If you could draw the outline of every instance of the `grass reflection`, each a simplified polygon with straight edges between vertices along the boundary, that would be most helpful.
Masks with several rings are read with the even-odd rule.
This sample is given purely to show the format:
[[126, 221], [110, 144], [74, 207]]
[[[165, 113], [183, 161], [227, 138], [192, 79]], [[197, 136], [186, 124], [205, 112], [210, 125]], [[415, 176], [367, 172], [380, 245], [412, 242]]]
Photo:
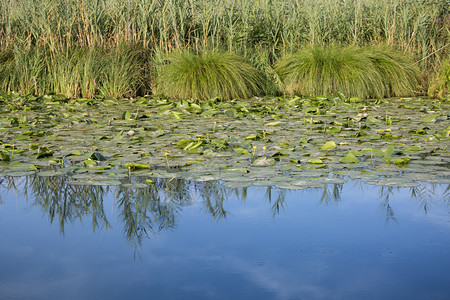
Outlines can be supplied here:
[[[48, 218], [50, 223], [58, 223], [61, 234], [65, 234], [65, 225], [76, 222], [90, 222], [93, 231], [106, 230], [112, 226], [105, 211], [106, 198], [112, 195], [117, 212], [123, 226], [123, 232], [128, 242], [136, 251], [141, 247], [144, 240], [150, 238], [162, 231], [176, 228], [178, 217], [185, 207], [199, 204], [202, 210], [216, 221], [224, 220], [230, 215], [230, 211], [225, 208], [228, 200], [232, 198], [239, 199], [242, 203], [246, 202], [248, 195], [248, 188], [230, 188], [223, 185], [218, 181], [195, 182], [172, 178], [167, 179], [163, 178], [154, 179], [152, 185], [144, 185], [146, 178], [135, 178], [123, 185], [113, 186], [101, 186], [97, 185], [85, 186], [72, 185], [67, 183], [68, 176], [49, 177], [33, 175], [21, 177], [0, 177], [0, 190], [12, 191], [24, 195], [27, 202], [40, 209]], [[443, 187], [436, 184], [427, 184], [415, 187], [408, 187], [410, 199], [417, 202], [426, 214], [430, 211], [433, 201], [441, 200], [449, 206], [450, 195], [450, 185]], [[385, 213], [386, 222], [398, 222], [394, 209], [395, 199], [399, 194], [400, 188], [396, 187], [381, 186], [375, 188], [379, 202]], [[264, 201], [268, 203], [274, 217], [287, 207], [286, 196], [287, 190], [267, 186], [264, 195]], [[324, 188], [313, 188], [322, 195], [319, 201], [320, 205], [340, 204], [345, 184], [326, 184]], [[299, 195], [304, 196], [303, 192], [298, 191]], [[359, 184], [362, 190], [365, 185]], [[0, 204], [4, 203], [0, 197]]]

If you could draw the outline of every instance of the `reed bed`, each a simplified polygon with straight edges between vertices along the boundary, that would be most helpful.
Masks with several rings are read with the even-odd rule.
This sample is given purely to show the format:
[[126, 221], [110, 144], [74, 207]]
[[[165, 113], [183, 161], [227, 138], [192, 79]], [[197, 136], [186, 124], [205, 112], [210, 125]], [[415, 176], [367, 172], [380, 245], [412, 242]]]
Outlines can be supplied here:
[[[271, 67], [278, 58], [307, 46], [336, 44], [343, 45], [388, 45], [412, 55], [424, 74], [435, 74], [449, 49], [450, 21], [448, 1], [435, 0], [232, 0], [62, 0], [0, 0], [0, 69], [0, 88], [4, 91], [29, 91], [35, 93], [48, 92], [54, 89], [71, 96], [91, 96], [101, 93], [128, 96], [151, 92], [156, 82], [156, 70], [150, 63], [158, 52], [168, 53], [186, 49], [197, 52], [207, 49], [217, 49], [241, 55], [266, 75], [270, 82], [277, 78]], [[129, 79], [117, 78], [115, 67], [105, 67], [101, 72], [94, 66], [101, 56], [113, 55], [116, 51], [125, 52], [124, 57], [132, 56], [132, 63], [119, 71]], [[77, 68], [83, 68], [83, 78], [93, 78], [98, 82], [98, 71], [104, 75], [103, 84], [86, 83], [72, 71]], [[19, 63], [26, 54], [32, 54], [32, 60], [25, 65]], [[132, 80], [138, 73], [140, 79], [137, 83]], [[123, 80], [117, 84], [111, 84], [111, 80]], [[72, 79], [67, 77], [66, 72], [72, 73]], [[80, 61], [90, 62], [82, 67]], [[109, 64], [114, 65], [117, 61], [109, 60]], [[42, 72], [50, 76], [41, 76]]]

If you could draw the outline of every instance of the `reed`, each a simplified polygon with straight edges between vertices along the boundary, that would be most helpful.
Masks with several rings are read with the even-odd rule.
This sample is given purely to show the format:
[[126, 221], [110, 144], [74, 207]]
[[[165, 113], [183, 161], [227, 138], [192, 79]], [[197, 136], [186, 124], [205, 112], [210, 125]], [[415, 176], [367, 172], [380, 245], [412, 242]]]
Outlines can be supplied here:
[[[72, 0], [0, 0], [0, 52], [14, 52], [17, 46], [24, 52], [38, 51], [46, 55], [45, 62], [52, 61], [61, 68], [68, 63], [66, 54], [80, 48], [85, 56], [94, 55], [98, 48], [116, 49], [127, 52], [121, 45], [134, 45], [147, 53], [161, 51], [168, 54], [176, 50], [191, 49], [198, 51], [205, 49], [218, 49], [239, 54], [260, 70], [266, 72], [267, 79], [274, 77], [270, 67], [278, 58], [308, 46], [336, 44], [362, 46], [384, 44], [411, 55], [424, 73], [433, 75], [446, 55], [450, 38], [450, 20], [447, 2], [440, 0], [247, 0], [240, 1], [234, 0], [86, 0], [82, 1]], [[34, 90], [40, 92], [53, 86], [62, 86], [56, 82], [42, 86], [27, 82], [25, 70], [20, 68], [13, 72], [16, 79], [24, 82], [7, 84], [27, 91], [34, 84]], [[94, 87], [83, 87], [79, 93], [92, 95]], [[151, 82], [141, 93], [150, 93]], [[74, 85], [67, 90], [81, 89]], [[53, 60], [59, 57], [63, 62], [58, 63]], [[53, 74], [51, 78], [62, 78], [58, 76]]]

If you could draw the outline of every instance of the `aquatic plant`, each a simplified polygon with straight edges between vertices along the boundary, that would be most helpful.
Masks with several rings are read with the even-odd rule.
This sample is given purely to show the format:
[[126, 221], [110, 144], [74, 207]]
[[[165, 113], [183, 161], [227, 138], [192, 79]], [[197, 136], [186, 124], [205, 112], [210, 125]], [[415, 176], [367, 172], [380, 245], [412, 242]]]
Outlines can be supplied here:
[[262, 92], [262, 79], [257, 70], [247, 63], [239, 56], [235, 54], [217, 51], [205, 51], [200, 54], [196, 54], [189, 51], [177, 51], [170, 54], [167, 58], [167, 63], [159, 67], [157, 83], [157, 92], [176, 99], [195, 99], [206, 100], [218, 97], [222, 99], [229, 100], [236, 98], [249, 98]]

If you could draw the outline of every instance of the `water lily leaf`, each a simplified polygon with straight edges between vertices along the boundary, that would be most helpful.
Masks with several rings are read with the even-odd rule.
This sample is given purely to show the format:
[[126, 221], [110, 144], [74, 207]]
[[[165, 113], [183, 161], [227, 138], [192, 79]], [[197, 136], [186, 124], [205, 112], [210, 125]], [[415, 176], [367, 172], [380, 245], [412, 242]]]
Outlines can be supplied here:
[[279, 121], [273, 121], [275, 122], [271, 122], [264, 124], [267, 126], [276, 126], [282, 123]]
[[256, 159], [253, 164], [254, 166], [263, 167], [267, 166], [271, 166], [275, 164], [275, 160], [272, 158], [263, 157]]
[[405, 152], [413, 152], [422, 150], [422, 147], [418, 146], [411, 146], [407, 147], [404, 151]]
[[433, 114], [429, 116], [424, 119], [423, 122], [435, 122], [437, 117], [440, 115], [438, 114]]
[[38, 176], [44, 177], [61, 176], [66, 174], [65, 172], [61, 171], [56, 171], [50, 170], [52, 171], [42, 171], [37, 173]]
[[357, 157], [352, 153], [349, 153], [348, 155], [340, 159], [339, 158], [339, 162], [344, 163], [359, 163], [359, 161]]
[[124, 111], [121, 116], [121, 119], [124, 120], [131, 120], [132, 118], [131, 113], [127, 111]]
[[387, 148], [379, 150], [377, 153], [377, 155], [378, 157], [389, 158], [391, 157], [394, 151], [394, 146], [390, 145]]
[[56, 152], [53, 150], [48, 149], [48, 147], [41, 147], [39, 148], [38, 149], [38, 153], [36, 158], [39, 159], [50, 157]]
[[408, 164], [410, 160], [410, 158], [398, 158], [392, 163], [395, 165], [399, 166], [403, 166]]
[[373, 185], [389, 186], [394, 187], [414, 187], [419, 186], [419, 184], [414, 182], [411, 182], [407, 180], [401, 178], [395, 179], [397, 178], [383, 178], [381, 179], [369, 181], [366, 183]]
[[312, 158], [308, 160], [308, 163], [311, 164], [323, 164], [323, 161], [320, 159], [314, 158]]
[[249, 135], [244, 139], [249, 140], [255, 140], [253, 141], [260, 140], [262, 137], [260, 135], [256, 134], [251, 134]]
[[192, 151], [200, 147], [203, 143], [203, 141], [200, 141], [196, 142], [191, 142], [182, 149], [185, 151]]
[[336, 143], [332, 141], [329, 141], [327, 142], [322, 146], [318, 148], [324, 151], [328, 151], [333, 149], [337, 147], [337, 144]]
[[85, 160], [83, 161], [84, 167], [89, 168], [95, 166], [96, 166], [97, 163], [94, 161], [90, 159]]
[[127, 168], [132, 171], [139, 170], [147, 169], [151, 169], [151, 167], [149, 165], [140, 163], [132, 162], [131, 163], [127, 163], [125, 164], [126, 168]]
[[11, 156], [2, 151], [0, 151], [0, 161], [10, 162], [9, 161], [11, 160]]
[[92, 154], [87, 157], [91, 159], [91, 160], [98, 161], [105, 161], [107, 160], [101, 153], [97, 152], [93, 152]]
[[281, 151], [278, 151], [276, 152], [271, 156], [275, 158], [282, 157], [286, 157], [290, 156], [286, 153]]

